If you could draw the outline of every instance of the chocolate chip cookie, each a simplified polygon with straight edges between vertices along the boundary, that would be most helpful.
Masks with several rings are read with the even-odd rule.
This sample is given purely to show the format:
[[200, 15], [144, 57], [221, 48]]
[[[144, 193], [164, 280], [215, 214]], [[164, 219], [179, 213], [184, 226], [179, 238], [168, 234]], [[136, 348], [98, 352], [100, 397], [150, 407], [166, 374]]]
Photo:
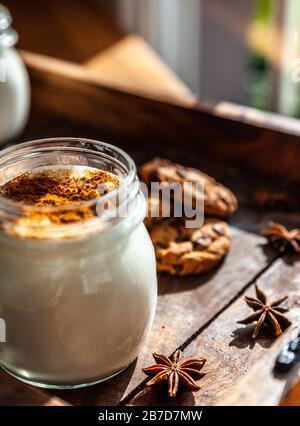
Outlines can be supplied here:
[[[164, 159], [157, 158], [145, 164], [140, 168], [140, 175], [142, 180], [148, 185], [152, 182], [169, 183], [178, 182], [182, 183], [187, 182], [193, 182], [191, 183], [201, 182], [204, 186], [204, 214], [220, 218], [225, 218], [231, 215], [237, 208], [237, 200], [233, 193], [227, 188], [219, 183], [211, 177], [196, 169], [188, 168]], [[198, 195], [195, 189], [192, 194], [193, 204], [196, 205], [195, 200], [197, 196], [203, 196], [202, 193]]]
[[228, 224], [216, 219], [205, 219], [203, 226], [197, 229], [193, 229], [185, 228], [183, 220], [173, 219], [167, 219], [158, 224], [152, 226], [150, 230], [150, 235], [155, 247], [158, 271], [165, 272], [174, 275], [185, 276], [185, 275], [205, 273], [215, 268], [221, 261], [228, 252], [231, 244], [231, 239]]

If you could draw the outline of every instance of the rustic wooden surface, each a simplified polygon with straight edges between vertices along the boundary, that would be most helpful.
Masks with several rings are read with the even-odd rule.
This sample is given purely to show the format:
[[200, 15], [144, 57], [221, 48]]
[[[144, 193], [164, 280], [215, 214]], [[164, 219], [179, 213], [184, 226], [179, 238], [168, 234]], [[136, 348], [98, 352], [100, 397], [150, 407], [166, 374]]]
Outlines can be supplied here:
[[232, 393], [226, 396], [223, 400], [219, 400], [218, 405], [235, 406], [251, 405], [255, 406], [270, 405], [277, 405], [279, 400], [281, 405], [300, 405], [299, 379], [300, 375], [300, 367], [298, 363], [291, 371], [286, 374], [282, 374], [273, 371], [273, 367], [276, 357], [285, 341], [286, 342], [297, 335], [299, 330], [292, 329], [274, 343], [271, 351], [267, 350], [255, 364], [237, 386]]
[[[164, 81], [165, 91], [156, 89], [162, 85], [158, 78], [153, 81], [153, 90], [145, 90], [150, 78], [144, 86], [135, 70], [122, 65], [126, 72], [117, 78], [109, 78], [110, 67], [124, 60], [124, 41], [116, 47], [118, 60], [114, 57], [116, 50], [106, 50], [102, 58], [99, 51], [108, 47], [123, 35], [117, 28], [103, 38], [100, 33], [101, 25], [96, 35], [86, 24], [92, 22], [90, 2], [86, 2], [82, 27], [93, 41], [90, 45], [74, 35], [72, 25], [66, 26], [54, 34], [55, 43], [47, 44], [48, 29], [40, 23], [41, 42], [31, 39], [34, 30], [28, 31], [33, 25], [30, 17], [23, 21], [19, 7], [15, 12], [17, 28], [22, 31], [22, 47], [30, 48], [34, 43], [36, 52], [61, 57], [63, 61], [27, 52], [22, 55], [29, 68], [33, 87], [33, 108], [30, 122], [21, 140], [60, 136], [88, 137], [112, 142], [127, 150], [139, 164], [158, 155], [204, 170], [232, 188], [239, 198], [240, 208], [230, 221], [233, 238], [232, 250], [217, 270], [199, 277], [176, 278], [160, 275], [157, 313], [152, 331], [137, 360], [125, 371], [108, 382], [83, 390], [55, 392], [38, 389], [19, 382], [4, 372], [0, 373], [0, 405], [66, 405], [138, 405], [172, 404], [177, 405], [281, 404], [288, 405], [299, 404], [300, 392], [297, 375], [278, 377], [273, 374], [273, 363], [283, 341], [294, 335], [300, 318], [300, 304], [299, 259], [283, 259], [267, 246], [260, 234], [265, 223], [272, 218], [290, 226], [299, 226], [300, 218], [298, 208], [291, 208], [290, 212], [263, 211], [258, 209], [253, 199], [256, 190], [277, 189], [300, 199], [297, 184], [300, 180], [300, 131], [296, 122], [279, 121], [264, 114], [255, 114], [237, 107], [216, 107], [212, 111], [195, 104], [192, 96], [180, 85], [174, 90], [174, 81], [167, 76]], [[151, 353], [155, 351], [171, 355], [180, 346], [184, 351], [184, 356], [203, 356], [207, 358], [206, 375], [201, 382], [202, 388], [198, 393], [184, 392], [171, 402], [158, 389], [148, 389], [141, 369], [152, 362]], [[253, 346], [248, 339], [252, 328], [239, 326], [235, 323], [249, 311], [243, 301], [244, 294], [252, 294], [255, 280], [261, 285], [271, 298], [286, 292], [290, 293], [291, 318], [295, 321], [282, 338], [275, 341], [269, 340], [264, 334]], [[39, 7], [43, 8], [50, 24], [60, 19], [53, 4], [41, 2]], [[140, 64], [154, 65], [147, 50], [143, 48], [143, 59]], [[71, 11], [73, 18], [80, 22], [79, 9], [75, 8]], [[264, 386], [257, 386], [257, 375], [263, 378]], [[141, 49], [140, 43], [132, 45], [132, 38], [129, 49]], [[8, 5], [14, 13], [15, 0], [9, 0]], [[69, 9], [62, 5], [64, 20]]]
[[[129, 151], [138, 164], [158, 154], [193, 166], [197, 166], [231, 186], [235, 182], [240, 183], [234, 187], [240, 202], [240, 208], [230, 221], [233, 237], [232, 248], [229, 255], [220, 267], [212, 273], [192, 278], [172, 278], [160, 274], [158, 305], [154, 326], [151, 335], [145, 344], [138, 360], [120, 375], [105, 383], [83, 390], [54, 392], [41, 390], [37, 392], [31, 386], [19, 383], [5, 373], [1, 373], [2, 391], [0, 395], [0, 404], [28, 404], [115, 405], [119, 404], [140, 405], [172, 404], [179, 405], [198, 405], [231, 404], [225, 399], [232, 394], [232, 405], [252, 403], [239, 393], [252, 396], [251, 382], [257, 383], [254, 378], [248, 379], [247, 373], [251, 374], [256, 367], [260, 373], [263, 369], [270, 384], [278, 380], [273, 374], [272, 369], [274, 359], [281, 345], [281, 341], [293, 334], [300, 318], [300, 305], [296, 305], [300, 298], [300, 287], [299, 276], [300, 264], [296, 258], [291, 262], [278, 258], [277, 254], [265, 245], [265, 240], [260, 235], [261, 229], [269, 219], [278, 220], [292, 226], [296, 226], [300, 219], [296, 210], [289, 213], [260, 211], [256, 209], [251, 198], [247, 199], [243, 194], [251, 194], [256, 186], [262, 187], [270, 185], [268, 181], [257, 176], [254, 180], [248, 175], [213, 158], [199, 155], [198, 149], [187, 152], [181, 147], [171, 150], [168, 143], [150, 145], [141, 150], [139, 144], [128, 143], [124, 140], [120, 145]], [[145, 389], [145, 377], [141, 371], [142, 367], [152, 363], [151, 353], [155, 351], [170, 354], [178, 347], [183, 348], [186, 356], [203, 356], [207, 358], [206, 375], [202, 382], [202, 390], [196, 393], [183, 392], [174, 401], [170, 401], [160, 393], [160, 389]], [[291, 316], [295, 321], [295, 328], [291, 327], [283, 338], [274, 342], [263, 336], [255, 345], [251, 345], [249, 339], [250, 328], [236, 325], [237, 320], [245, 316], [249, 310], [242, 300], [244, 293], [253, 293], [253, 283], [257, 279], [271, 297], [287, 292], [290, 294]], [[45, 128], [39, 111], [40, 126], [31, 125], [24, 138], [28, 139], [32, 131], [34, 137], [46, 137], [61, 134], [69, 136], [73, 135], [100, 138], [100, 130], [76, 124], [60, 118], [53, 118], [55, 125], [49, 128], [49, 117], [45, 117]], [[264, 403], [279, 404], [284, 395], [289, 393], [288, 378], [284, 378], [277, 383], [277, 390], [270, 400], [266, 385], [264, 394], [258, 393], [257, 399]], [[18, 386], [18, 392], [12, 394], [13, 386]], [[259, 361], [262, 356], [266, 357], [259, 367]]]
[[[214, 405], [227, 396], [234, 393], [234, 387], [243, 377], [248, 370], [267, 352], [268, 358], [265, 362], [264, 367], [269, 369], [269, 375], [273, 374], [272, 365], [279, 348], [279, 341], [273, 346], [273, 342], [266, 334], [259, 338], [255, 344], [249, 341], [249, 334], [253, 329], [253, 325], [246, 327], [236, 324], [236, 320], [244, 318], [250, 312], [243, 299], [244, 292], [202, 332], [187, 348], [186, 355], [203, 357], [208, 360], [206, 367], [207, 374], [202, 381], [203, 390], [188, 396], [188, 402], [193, 405]], [[292, 309], [289, 316], [296, 324], [287, 331], [286, 336], [291, 336], [296, 331], [300, 318], [299, 295], [299, 279], [300, 261], [292, 267], [279, 258], [274, 264], [261, 274], [257, 282], [267, 293], [274, 300], [284, 292], [290, 295], [289, 305]], [[130, 404], [145, 405], [157, 405], [161, 399], [160, 393], [147, 388], [132, 400]], [[261, 395], [260, 382], [262, 378], [258, 374], [255, 389], [244, 387], [251, 402], [253, 390], [258, 399]], [[272, 405], [277, 404], [281, 400], [274, 391]], [[254, 285], [250, 285], [245, 294], [254, 294]], [[165, 400], [162, 402], [174, 405], [177, 402]], [[273, 393], [273, 387], [268, 387], [269, 393]], [[182, 404], [185, 399], [181, 399]], [[287, 382], [283, 379], [282, 383]]]

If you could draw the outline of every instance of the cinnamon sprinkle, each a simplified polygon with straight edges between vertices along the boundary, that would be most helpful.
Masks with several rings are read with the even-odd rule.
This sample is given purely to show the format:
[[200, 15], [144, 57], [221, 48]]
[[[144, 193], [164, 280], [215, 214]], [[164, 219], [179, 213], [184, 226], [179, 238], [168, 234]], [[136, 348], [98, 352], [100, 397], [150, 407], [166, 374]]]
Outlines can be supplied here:
[[[120, 181], [116, 176], [108, 172], [96, 169], [83, 167], [67, 168], [54, 168], [48, 167], [35, 172], [26, 172], [9, 181], [0, 187], [0, 196], [13, 201], [21, 203], [24, 207], [25, 217], [18, 219], [18, 224], [26, 225], [59, 225], [84, 221], [90, 219], [95, 216], [94, 208], [86, 206], [81, 206], [76, 209], [76, 204], [98, 198], [102, 195], [111, 191], [119, 187]], [[28, 206], [52, 207], [62, 207], [61, 209], [57, 209], [53, 212], [34, 212]], [[63, 207], [74, 205], [74, 209], [64, 209]]]

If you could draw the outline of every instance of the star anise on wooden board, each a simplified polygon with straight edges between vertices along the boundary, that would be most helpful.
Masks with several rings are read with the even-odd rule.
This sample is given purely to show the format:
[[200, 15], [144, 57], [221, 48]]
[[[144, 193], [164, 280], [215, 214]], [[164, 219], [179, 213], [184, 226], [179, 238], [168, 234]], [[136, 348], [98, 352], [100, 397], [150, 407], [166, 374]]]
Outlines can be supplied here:
[[168, 381], [168, 395], [174, 398], [177, 394], [180, 382], [185, 385], [191, 390], [196, 391], [200, 389], [200, 386], [195, 382], [194, 378], [197, 380], [205, 375], [199, 371], [203, 368], [206, 361], [205, 359], [194, 359], [180, 360], [181, 355], [181, 351], [177, 350], [172, 358], [172, 359], [164, 355], [153, 354], [156, 364], [143, 369], [144, 373], [150, 376], [154, 376], [151, 380], [147, 382], [147, 386], [151, 386], [163, 381]]
[[256, 291], [257, 298], [254, 298], [246, 296], [245, 301], [249, 307], [250, 307], [256, 312], [243, 320], [237, 322], [240, 324], [244, 324], [247, 325], [257, 320], [257, 323], [252, 336], [253, 339], [256, 339], [262, 328], [264, 324], [270, 327], [269, 328], [276, 337], [280, 336], [283, 332], [284, 329], [291, 325], [289, 319], [284, 316], [283, 313], [288, 312], [289, 309], [278, 306], [283, 303], [287, 298], [287, 296], [281, 298], [277, 300], [270, 304], [267, 303], [267, 298], [264, 292], [256, 285], [255, 287]]
[[300, 254], [300, 228], [292, 229], [294, 230], [288, 231], [283, 225], [276, 223], [270, 222], [268, 226], [264, 231], [263, 234], [278, 251], [282, 253], [290, 249], [294, 250], [298, 254]]

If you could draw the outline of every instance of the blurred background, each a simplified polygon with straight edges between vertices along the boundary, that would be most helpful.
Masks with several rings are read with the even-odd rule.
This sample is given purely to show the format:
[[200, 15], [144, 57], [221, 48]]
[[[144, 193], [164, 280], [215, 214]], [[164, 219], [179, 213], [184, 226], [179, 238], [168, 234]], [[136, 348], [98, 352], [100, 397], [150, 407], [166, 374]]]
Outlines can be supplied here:
[[[150, 44], [174, 72], [199, 98], [202, 102], [213, 103], [220, 101], [228, 101], [296, 117], [300, 116], [299, 80], [300, 76], [300, 2], [296, 0], [62, 0], [47, 0], [32, 1], [2, 0], [3, 4], [9, 8], [14, 18], [14, 25], [20, 36], [19, 47], [36, 52], [79, 63], [83, 63], [94, 55], [110, 46], [128, 33], [139, 34]], [[134, 66], [135, 57], [130, 58]]]

